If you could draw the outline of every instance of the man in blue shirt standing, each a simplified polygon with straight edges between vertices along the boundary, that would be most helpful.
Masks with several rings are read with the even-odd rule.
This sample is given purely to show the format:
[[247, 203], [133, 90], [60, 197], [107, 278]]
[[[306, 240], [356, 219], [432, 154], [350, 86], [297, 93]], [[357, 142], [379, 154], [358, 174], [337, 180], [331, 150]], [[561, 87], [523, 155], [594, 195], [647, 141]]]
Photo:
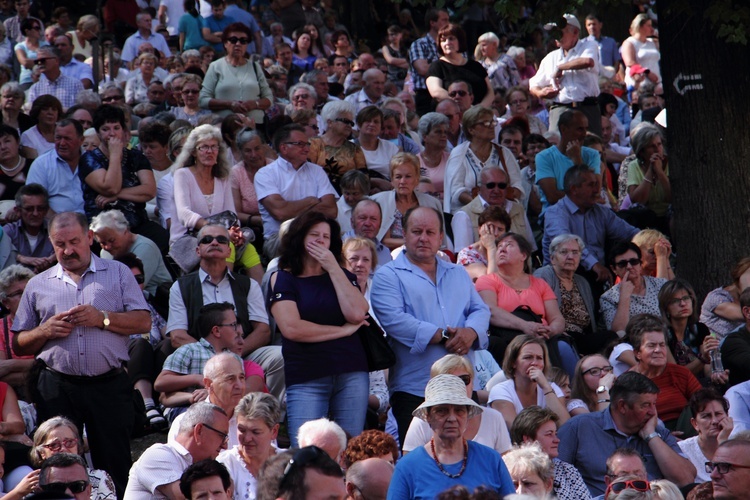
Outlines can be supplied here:
[[211, 0], [211, 7], [212, 15], [205, 18], [202, 30], [203, 37], [207, 42], [211, 43], [216, 52], [221, 54], [225, 53], [222, 41], [222, 35], [226, 27], [235, 22], [234, 18], [225, 15], [225, 11], [226, 5], [224, 0]]
[[617, 74], [621, 61], [621, 56], [619, 51], [617, 42], [612, 38], [601, 34], [603, 23], [598, 19], [597, 15], [592, 13], [587, 16], [585, 22], [585, 27], [589, 35], [586, 39], [591, 41], [597, 44], [599, 48], [600, 64], [600, 75], [603, 67], [612, 67]]

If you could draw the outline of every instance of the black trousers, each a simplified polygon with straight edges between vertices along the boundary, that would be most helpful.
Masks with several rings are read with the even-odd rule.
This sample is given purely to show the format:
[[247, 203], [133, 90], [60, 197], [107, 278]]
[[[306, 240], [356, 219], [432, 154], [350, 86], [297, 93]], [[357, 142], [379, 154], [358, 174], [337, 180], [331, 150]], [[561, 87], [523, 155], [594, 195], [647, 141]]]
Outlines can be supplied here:
[[130, 438], [134, 420], [133, 389], [127, 374], [124, 370], [110, 376], [94, 377], [73, 377], [64, 375], [45, 369], [40, 374], [37, 385], [41, 397], [37, 404], [38, 418], [40, 422], [59, 415], [67, 417], [76, 424], [81, 433], [85, 427], [94, 468], [106, 470], [111, 476], [116, 486], [118, 498], [123, 498], [131, 465]]
[[418, 406], [424, 402], [424, 397], [418, 396], [403, 392], [394, 392], [390, 399], [393, 414], [398, 426], [399, 442], [400, 446], [403, 447], [406, 433], [413, 418], [412, 413]]

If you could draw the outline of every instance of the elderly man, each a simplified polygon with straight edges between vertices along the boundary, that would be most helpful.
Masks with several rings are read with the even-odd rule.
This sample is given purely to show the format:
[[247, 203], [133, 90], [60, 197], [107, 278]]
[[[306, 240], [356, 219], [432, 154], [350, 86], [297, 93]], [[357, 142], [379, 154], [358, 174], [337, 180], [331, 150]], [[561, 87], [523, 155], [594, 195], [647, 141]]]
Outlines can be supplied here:
[[77, 94], [84, 88], [80, 80], [66, 75], [61, 71], [60, 50], [54, 47], [44, 46], [37, 51], [36, 64], [41, 66], [42, 72], [38, 82], [32, 85], [29, 91], [29, 101], [32, 102], [38, 97], [42, 95], [51, 95], [57, 98], [65, 109], [74, 105]]
[[[625, 477], [629, 477], [640, 480], [648, 480], [648, 475], [646, 471], [646, 464], [643, 458], [638, 451], [630, 448], [621, 448], [616, 450], [607, 458], [606, 465], [606, 475], [604, 476], [605, 488], [614, 482]], [[605, 500], [604, 495], [600, 495], [593, 500]]]
[[462, 129], [462, 120], [463, 112], [455, 101], [447, 99], [440, 102], [436, 107], [436, 112], [446, 116], [449, 120], [448, 125], [448, 140], [447, 149], [450, 150], [467, 140]]
[[156, 498], [183, 499], [180, 489], [180, 478], [189, 465], [205, 459], [215, 459], [222, 450], [227, 448], [229, 427], [227, 416], [222, 408], [208, 402], [199, 402], [190, 407], [181, 422], [176, 439], [165, 444], [157, 443], [148, 448], [132, 466], [125, 496], [129, 500], [149, 500]]
[[121, 56], [121, 60], [129, 64], [139, 55], [138, 51], [141, 45], [146, 42], [150, 43], [154, 49], [158, 50], [162, 56], [169, 57], [172, 55], [165, 38], [161, 34], [152, 32], [152, 17], [150, 13], [146, 11], [141, 11], [136, 17], [137, 30], [134, 34], [127, 38], [123, 46]]
[[91, 226], [95, 238], [102, 248], [100, 255], [103, 259], [116, 259], [128, 253], [132, 253], [142, 261], [144, 268], [145, 291], [151, 296], [155, 296], [157, 287], [163, 283], [170, 283], [172, 279], [161, 256], [158, 246], [150, 239], [142, 235], [135, 234], [130, 231], [128, 223], [123, 214], [118, 210], [111, 210], [100, 213], [92, 219]]
[[564, 198], [548, 209], [544, 219], [544, 233], [542, 244], [545, 266], [550, 263], [549, 245], [555, 237], [564, 234], [574, 234], [580, 237], [586, 245], [582, 252], [580, 265], [584, 269], [593, 273], [596, 277], [595, 282], [613, 282], [613, 278], [606, 266], [605, 252], [615, 241], [630, 240], [639, 230], [618, 217], [611, 209], [599, 203], [601, 196], [599, 176], [585, 165], [578, 165], [569, 169], [564, 175]]
[[558, 434], [560, 439], [558, 459], [576, 466], [593, 496], [602, 494], [605, 490], [606, 460], [615, 450], [625, 447], [633, 449], [650, 458], [645, 466], [650, 479], [666, 478], [681, 487], [694, 481], [696, 469], [682, 454], [676, 440], [658, 419], [655, 406], [659, 389], [657, 385], [645, 376], [635, 372], [626, 372], [618, 377], [609, 392], [611, 401], [609, 408], [600, 412], [577, 415], [561, 426]]
[[262, 57], [274, 58], [275, 54], [275, 48], [277, 44], [284, 43], [291, 47], [293, 46], [294, 42], [283, 34], [284, 30], [284, 26], [278, 22], [273, 22], [269, 27], [270, 35], [264, 37], [262, 44]]
[[425, 15], [425, 25], [429, 30], [423, 37], [416, 40], [409, 48], [408, 60], [410, 61], [410, 68], [414, 84], [415, 100], [417, 112], [420, 116], [430, 111], [432, 106], [432, 98], [426, 86], [426, 81], [431, 63], [439, 59], [440, 55], [438, 51], [437, 40], [438, 32], [450, 22], [448, 12], [442, 9], [430, 8]]
[[181, 476], [179, 486], [181, 492], [185, 499], [190, 500], [230, 500], [232, 497], [232, 482], [231, 477], [225, 466], [217, 461], [212, 459], [205, 459], [189, 466]]
[[[211, 357], [205, 364], [202, 375], [202, 383], [203, 389], [198, 397], [204, 397], [207, 392], [206, 400], [222, 408], [226, 413], [229, 419], [229, 448], [239, 444], [237, 429], [237, 419], [234, 413], [236, 406], [246, 393], [262, 391], [264, 387], [262, 376], [262, 371], [253, 373], [247, 376], [242, 361], [234, 353], [224, 351]], [[176, 439], [178, 426], [186, 414], [182, 413], [175, 418], [168, 433], [168, 442]], [[254, 385], [250, 387], [246, 383], [247, 379], [252, 379]], [[196, 378], [201, 375], [187, 375], [192, 378]], [[252, 364], [260, 370], [258, 365]]]
[[258, 499], [269, 500], [281, 498], [293, 498], [337, 500], [343, 500], [347, 498], [344, 480], [344, 474], [339, 464], [329, 457], [326, 452], [315, 446], [309, 446], [293, 451], [286, 451], [275, 455], [268, 459], [260, 471], [256, 496]]
[[387, 495], [388, 488], [394, 471], [394, 466], [382, 459], [378, 458], [370, 458], [353, 463], [346, 473], [346, 488], [349, 500], [385, 500]]
[[347, 96], [345, 100], [351, 103], [355, 106], [357, 114], [363, 108], [371, 105], [380, 106], [385, 99], [383, 95], [385, 88], [386, 77], [383, 72], [376, 68], [372, 68], [365, 71], [363, 75], [363, 87], [360, 91]]
[[305, 422], [298, 430], [297, 440], [299, 448], [310, 446], [315, 446], [323, 450], [334, 460], [339, 464], [343, 464], [343, 452], [346, 450], [347, 440], [346, 432], [336, 423], [325, 418]]
[[118, 262], [102, 260], [89, 250], [94, 237], [83, 214], [67, 212], [55, 216], [50, 223], [49, 232], [58, 264], [30, 280], [21, 299], [12, 329], [14, 333], [13, 348], [18, 355], [34, 355], [46, 365], [47, 369], [41, 371], [36, 386], [40, 397], [36, 402], [40, 421], [59, 415], [67, 416], [81, 429], [85, 424], [94, 467], [109, 471], [120, 495], [124, 492], [128, 469], [131, 463], [129, 438], [133, 423], [132, 385], [123, 367], [129, 358], [127, 347], [129, 335], [149, 333], [151, 325], [149, 308], [130, 269]]
[[706, 463], [706, 469], [712, 469], [710, 474], [713, 485], [713, 500], [739, 500], [747, 498], [750, 487], [750, 442], [747, 437], [743, 438], [738, 437], [721, 443], [715, 452], [711, 461]]
[[[542, 214], [564, 196], [564, 176], [568, 169], [575, 165], [587, 165], [595, 174], [600, 174], [600, 168], [601, 160], [598, 152], [590, 148], [583, 146], [583, 141], [586, 136], [588, 119], [580, 110], [569, 110], [562, 114], [559, 119], [560, 140], [558, 144], [542, 151], [536, 157], [536, 181], [541, 191], [540, 196], [542, 203]], [[596, 120], [600, 123], [598, 116]]]
[[270, 258], [275, 256], [279, 245], [278, 232], [281, 223], [296, 216], [305, 211], [312, 210], [320, 211], [330, 218], [335, 219], [338, 211], [336, 204], [337, 194], [322, 167], [307, 161], [310, 146], [304, 127], [297, 125], [287, 125], [278, 130], [274, 136], [274, 148], [279, 154], [279, 158], [259, 170], [255, 177], [255, 187], [263, 223], [265, 241], [263, 247], [264, 253]]
[[88, 474], [87, 464], [80, 455], [62, 452], [51, 456], [42, 463], [39, 475], [39, 489], [43, 492], [69, 495], [77, 500], [89, 500], [91, 496], [91, 486]]
[[341, 236], [343, 240], [356, 236], [359, 236], [371, 239], [376, 247], [378, 262], [376, 270], [393, 260], [390, 251], [377, 237], [381, 227], [382, 219], [382, 209], [378, 203], [369, 199], [362, 199], [356, 204], [352, 210], [351, 221], [352, 229]]
[[73, 57], [73, 47], [71, 39], [67, 35], [57, 36], [54, 40], [54, 45], [60, 53], [60, 58], [59, 62], [60, 70], [64, 75], [74, 79], [80, 81], [85, 89], [93, 88], [93, 75], [91, 66], [79, 61]]
[[49, 207], [53, 213], [72, 211], [84, 213], [82, 186], [78, 174], [78, 165], [81, 155], [81, 145], [83, 141], [83, 128], [78, 120], [64, 119], [57, 123], [55, 130], [55, 148], [37, 157], [31, 165], [27, 179], [27, 184], [39, 184], [47, 190], [49, 197]]
[[588, 117], [588, 126], [593, 133], [600, 135], [600, 111], [597, 101], [599, 93], [598, 81], [599, 67], [599, 52], [596, 43], [587, 39], [579, 40], [581, 25], [577, 18], [570, 14], [565, 14], [557, 27], [562, 31], [560, 40], [556, 42], [558, 49], [547, 54], [542, 61], [538, 71], [529, 81], [530, 91], [536, 98], [553, 100], [549, 116], [549, 131], [558, 131], [558, 119], [563, 112], [569, 109], [578, 109]]
[[506, 191], [509, 185], [507, 173], [501, 168], [495, 166], [486, 167], [480, 171], [480, 183], [478, 195], [468, 204], [455, 213], [451, 223], [454, 237], [454, 249], [460, 250], [479, 240], [478, 217], [488, 206], [497, 206], [503, 208], [511, 218], [511, 227], [507, 230], [523, 235], [536, 250], [536, 245], [528, 219], [522, 205], [518, 202], [506, 199]]
[[46, 216], [49, 211], [49, 196], [45, 188], [38, 184], [26, 184], [17, 191], [15, 199], [16, 211], [21, 216], [19, 220], [3, 225], [4, 233], [18, 251], [16, 262], [32, 269], [36, 273], [44, 271], [56, 262], [54, 250], [48, 236], [48, 227]]
[[471, 279], [461, 266], [450, 264], [436, 257], [445, 235], [441, 214], [429, 207], [420, 207], [406, 211], [403, 220], [406, 251], [376, 272], [372, 283], [371, 302], [375, 313], [390, 338], [397, 360], [390, 373], [391, 406], [398, 425], [400, 443], [404, 442], [405, 435], [412, 418], [412, 411], [424, 401], [424, 389], [430, 377], [430, 368], [433, 362], [449, 353], [473, 356], [473, 349], [486, 349], [488, 342], [487, 330], [490, 312], [472, 285]]
[[325, 71], [315, 69], [308, 72], [302, 77], [300, 81], [313, 86], [317, 95], [317, 99], [315, 107], [316, 112], [320, 113], [324, 105], [328, 102], [340, 100], [336, 97], [329, 95], [329, 87], [328, 76]]

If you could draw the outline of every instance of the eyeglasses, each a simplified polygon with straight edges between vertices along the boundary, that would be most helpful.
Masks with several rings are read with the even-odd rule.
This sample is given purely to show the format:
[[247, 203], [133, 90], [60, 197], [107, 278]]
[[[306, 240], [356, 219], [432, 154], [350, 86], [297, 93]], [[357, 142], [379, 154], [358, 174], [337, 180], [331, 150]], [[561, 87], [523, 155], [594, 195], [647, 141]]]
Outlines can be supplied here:
[[310, 94], [298, 94], [294, 96], [293, 95], [292, 100], [297, 100], [306, 99], [310, 98]]
[[48, 211], [49, 207], [50, 206], [44, 205], [40, 206], [30, 206], [22, 207], [21, 209], [24, 213], [31, 214], [36, 212], [40, 213], [44, 213]]
[[345, 125], [354, 126], [355, 124], [355, 122], [349, 119], [343, 118], [335, 118], [333, 121], [345, 124]]
[[70, 438], [56, 441], [41, 446], [53, 452], [57, 452], [61, 451], [63, 447], [69, 449], [77, 448], [79, 443], [77, 439]]
[[449, 96], [452, 98], [457, 97], [457, 96], [464, 97], [468, 95], [468, 92], [463, 90], [457, 90], [449, 92]]
[[203, 153], [210, 152], [214, 152], [219, 150], [219, 145], [203, 145], [196, 148], [199, 151]]
[[461, 379], [467, 387], [471, 382], [473, 378], [469, 375], [457, 375], [457, 377]]
[[718, 473], [723, 475], [728, 473], [732, 469], [750, 469], [750, 466], [743, 465], [733, 464], [726, 462], [713, 462], [709, 461], [705, 463], [705, 471], [710, 474], [715, 468], [718, 472]]
[[124, 96], [107, 96], [109, 97], [104, 97], [102, 98], [102, 102], [112, 102], [117, 101], [124, 100]]
[[640, 259], [634, 258], [627, 260], [623, 260], [615, 262], [615, 266], [620, 269], [624, 269], [629, 265], [633, 267], [635, 267], [641, 264], [641, 263]]
[[649, 481], [643, 480], [627, 480], [625, 481], [617, 482], [610, 484], [610, 491], [615, 493], [619, 493], [626, 489], [633, 489], [637, 491], [647, 491], [650, 489], [650, 485]]
[[145, 281], [145, 276], [142, 274], [137, 274], [133, 276], [136, 278], [135, 279], [138, 284], [143, 284]]
[[37, 60], [36, 58], [35, 64], [38, 65], [44, 64], [47, 60], [53, 59], [55, 58], [38, 58]]
[[12, 293], [7, 294], [6, 297], [6, 298], [10, 299], [11, 298], [19, 297], [23, 294], [23, 290], [19, 290]]
[[238, 322], [236, 321], [232, 323], [224, 323], [218, 324], [215, 326], [224, 327], [230, 327], [235, 330], [236, 330], [238, 326]]
[[77, 480], [79, 481], [65, 482], [57, 482], [45, 484], [38, 484], [42, 491], [60, 494], [64, 494], [68, 489], [75, 494], [79, 494], [85, 491], [89, 484], [89, 482], [84, 480]]
[[210, 235], [206, 235], [199, 240], [199, 244], [206, 245], [211, 244], [215, 240], [220, 244], [225, 245], [229, 244], [229, 238], [225, 236], [221, 235], [216, 236]]
[[612, 366], [606, 366], [604, 367], [594, 367], [589, 369], [582, 372], [583, 375], [589, 374], [593, 376], [599, 376], [602, 372], [606, 374], [610, 373], [614, 370]]
[[209, 425], [204, 423], [203, 426], [213, 431], [218, 434], [222, 437], [224, 443], [227, 443], [229, 439], [229, 435], [228, 434], [217, 429]]
[[295, 141], [291, 142], [286, 142], [281, 144], [289, 145], [293, 145], [301, 148], [310, 147], [310, 143], [306, 141]]
[[509, 101], [509, 104], [512, 105], [517, 105], [526, 103], [529, 101], [526, 99], [522, 99], [524, 100], [517, 100]]
[[302, 468], [321, 457], [325, 452], [317, 446], [307, 446], [296, 451], [285, 467], [282, 477], [279, 483], [279, 492], [281, 493], [282, 488], [290, 473], [295, 467]]
[[580, 256], [582, 251], [578, 250], [561, 249], [556, 252], [560, 254], [560, 255], [565, 256], [571, 255], [575, 257], [576, 256]]
[[244, 37], [240, 38], [236, 37], [229, 37], [228, 39], [227, 37], [227, 42], [233, 45], [238, 44], [246, 45], [249, 43], [249, 39]]
[[686, 303], [691, 302], [692, 298], [688, 295], [672, 299], [669, 300], [668, 303], [671, 307], [671, 305], [676, 305], [680, 304], [684, 302]]
[[199, 94], [200, 91], [196, 89], [192, 89], [190, 90], [182, 90], [181, 93], [186, 95]]
[[495, 122], [492, 120], [488, 120], [486, 121], [477, 122], [475, 125], [475, 126], [480, 125], [487, 128], [494, 128]]

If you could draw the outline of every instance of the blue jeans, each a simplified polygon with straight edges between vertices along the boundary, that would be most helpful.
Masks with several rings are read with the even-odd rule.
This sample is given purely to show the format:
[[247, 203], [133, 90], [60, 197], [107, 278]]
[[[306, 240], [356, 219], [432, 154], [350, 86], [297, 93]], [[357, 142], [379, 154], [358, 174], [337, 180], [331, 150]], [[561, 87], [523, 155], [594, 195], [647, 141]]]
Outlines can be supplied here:
[[333, 376], [329, 376], [287, 387], [287, 410], [289, 435], [293, 447], [298, 447], [297, 434], [300, 426], [308, 421], [330, 416], [338, 424], [348, 433], [352, 436], [359, 435], [363, 430], [365, 421], [369, 391], [369, 377], [367, 372], [352, 372]]

